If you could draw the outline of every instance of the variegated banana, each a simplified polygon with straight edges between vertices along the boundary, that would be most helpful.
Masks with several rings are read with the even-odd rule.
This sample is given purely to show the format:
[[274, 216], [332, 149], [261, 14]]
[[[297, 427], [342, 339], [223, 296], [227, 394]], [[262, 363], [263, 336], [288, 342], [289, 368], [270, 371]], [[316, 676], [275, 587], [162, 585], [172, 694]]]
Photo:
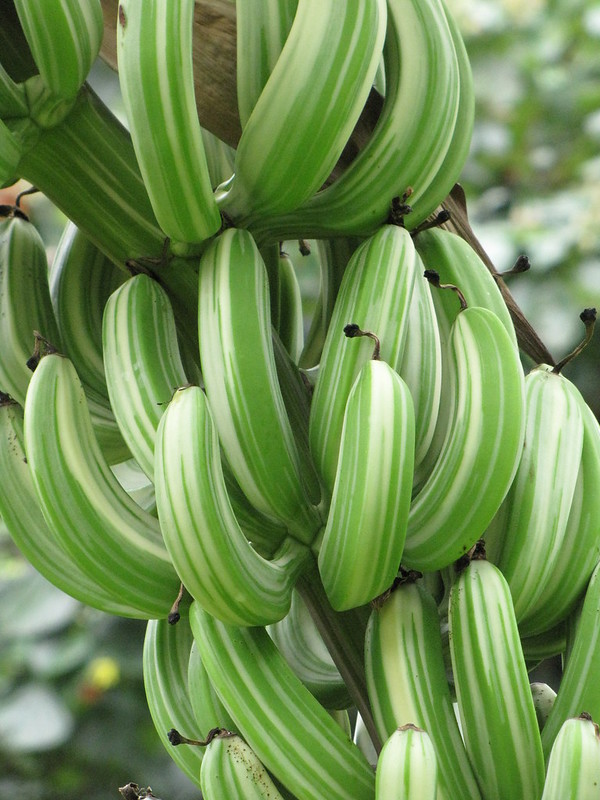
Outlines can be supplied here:
[[600, 784], [600, 728], [588, 714], [583, 713], [578, 717], [566, 720], [559, 731], [550, 754], [543, 794], [541, 800], [592, 800], [597, 797]]
[[438, 789], [437, 773], [438, 769], [435, 751], [428, 733], [413, 724], [409, 723], [396, 729], [385, 742], [381, 751], [377, 765], [376, 776], [376, 800], [436, 800]]
[[465, 746], [483, 795], [491, 800], [540, 797], [544, 780], [544, 761], [539, 730], [509, 588], [500, 571], [490, 561], [474, 558], [459, 574], [451, 588], [449, 608], [450, 653], [457, 700]]

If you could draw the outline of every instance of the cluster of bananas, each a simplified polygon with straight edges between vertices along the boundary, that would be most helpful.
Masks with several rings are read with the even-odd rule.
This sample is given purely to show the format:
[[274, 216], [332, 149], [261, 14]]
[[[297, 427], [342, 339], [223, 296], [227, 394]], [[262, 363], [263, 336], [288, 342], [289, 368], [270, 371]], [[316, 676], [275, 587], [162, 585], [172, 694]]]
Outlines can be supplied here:
[[[102, 39], [102, 10], [98, 0], [16, 0], [0, 17], [0, 181], [24, 177], [44, 191], [70, 217], [49, 270], [43, 240], [18, 206], [0, 209], [0, 515], [19, 549], [47, 579], [84, 603], [107, 612], [148, 621], [143, 664], [149, 710], [172, 757], [210, 800], [224, 798], [522, 800], [596, 798], [600, 779], [600, 641], [597, 611], [600, 600], [600, 428], [591, 410], [559, 365], [539, 365], [525, 376], [513, 324], [496, 281], [467, 242], [431, 220], [457, 178], [467, 155], [473, 118], [473, 88], [460, 32], [442, 0], [268, 0], [237, 3], [238, 103], [243, 132], [236, 151], [200, 127], [196, 112], [191, 61], [193, 0], [121, 0], [118, 10], [119, 77], [131, 132], [124, 130], [84, 82]], [[280, 244], [300, 237], [317, 251], [321, 272], [320, 296], [306, 335], [297, 269]], [[370, 95], [383, 97], [373, 135], [339, 178], [328, 180]], [[532, 665], [560, 653], [566, 666], [558, 693], [528, 682]], [[594, 313], [581, 315], [591, 333]]]

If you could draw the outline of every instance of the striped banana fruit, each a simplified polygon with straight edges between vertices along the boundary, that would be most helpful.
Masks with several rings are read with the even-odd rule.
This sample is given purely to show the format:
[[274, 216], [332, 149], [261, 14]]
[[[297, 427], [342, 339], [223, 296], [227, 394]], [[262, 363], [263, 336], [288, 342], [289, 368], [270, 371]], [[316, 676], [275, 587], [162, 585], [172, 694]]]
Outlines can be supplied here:
[[566, 720], [561, 727], [553, 745], [549, 759], [542, 800], [591, 800], [598, 797], [598, 789], [600, 785], [600, 729], [588, 714], [583, 713], [578, 717]]
[[438, 768], [434, 748], [427, 732], [409, 723], [395, 730], [384, 744], [378, 760], [376, 774], [376, 800], [436, 800], [438, 788], [437, 781]]
[[120, 0], [117, 29], [117, 48], [120, 84], [136, 156], [158, 223], [168, 238], [181, 245], [200, 243], [215, 234], [221, 228], [221, 218], [213, 193], [195, 101], [192, 59], [192, 29], [194, 0]]
[[457, 700], [465, 746], [483, 795], [490, 800], [541, 797], [544, 780], [544, 760], [539, 730], [509, 588], [500, 571], [490, 561], [474, 559], [460, 572], [451, 588], [448, 619], [452, 667]]

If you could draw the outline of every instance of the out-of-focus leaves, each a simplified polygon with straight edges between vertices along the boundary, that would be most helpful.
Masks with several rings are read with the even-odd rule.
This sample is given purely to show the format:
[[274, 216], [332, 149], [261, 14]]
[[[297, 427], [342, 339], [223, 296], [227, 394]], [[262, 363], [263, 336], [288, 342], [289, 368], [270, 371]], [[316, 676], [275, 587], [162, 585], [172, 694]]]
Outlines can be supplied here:
[[57, 748], [68, 740], [74, 728], [75, 722], [72, 714], [52, 689], [40, 684], [29, 684], [15, 690], [0, 706], [0, 745], [7, 751], [30, 753]]

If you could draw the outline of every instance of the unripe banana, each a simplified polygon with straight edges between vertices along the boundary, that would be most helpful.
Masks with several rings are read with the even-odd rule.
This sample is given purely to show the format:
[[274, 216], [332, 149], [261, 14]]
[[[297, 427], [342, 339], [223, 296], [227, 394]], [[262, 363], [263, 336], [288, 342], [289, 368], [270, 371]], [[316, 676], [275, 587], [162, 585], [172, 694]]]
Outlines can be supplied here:
[[600, 604], [600, 565], [597, 565], [591, 576], [577, 623], [572, 644], [555, 701], [542, 732], [542, 742], [546, 759], [548, 759], [553, 744], [558, 732], [565, 721], [584, 710], [591, 715], [593, 719], [600, 718], [600, 684], [597, 679], [598, 672], [600, 668], [600, 626], [598, 626], [598, 608]]
[[442, 641], [437, 607], [433, 599], [421, 585], [413, 580], [406, 580], [398, 585], [383, 603], [374, 605], [365, 637], [365, 666], [369, 697], [377, 730], [382, 741], [386, 740], [398, 726], [412, 722], [428, 732], [434, 747], [438, 765], [440, 786], [444, 797], [480, 800], [481, 796], [465, 751], [452, 703], [442, 648]]
[[140, 274], [131, 278], [113, 292], [107, 300], [103, 313], [102, 336], [104, 366], [110, 402], [123, 436], [134, 458], [148, 477], [154, 479], [154, 450], [156, 431], [160, 420], [174, 391], [188, 382], [179, 351], [174, 314], [167, 293], [147, 275]]
[[437, 776], [438, 768], [435, 751], [427, 732], [410, 723], [395, 730], [384, 744], [378, 760], [376, 774], [376, 800], [436, 800], [438, 788]]
[[289, 612], [281, 621], [267, 628], [269, 635], [294, 673], [325, 708], [332, 710], [344, 709], [350, 707], [352, 703], [348, 690], [339, 672], [332, 659], [308, 609], [298, 592], [294, 590]]
[[221, 209], [238, 224], [245, 218], [292, 211], [319, 189], [333, 169], [359, 117], [373, 83], [384, 42], [387, 15], [385, 0], [357, 0], [352, 4], [340, 3], [335, 0], [299, 0], [297, 11], [281, 52], [245, 125], [237, 149], [233, 182], [220, 194]]
[[167, 237], [181, 243], [199, 243], [215, 234], [221, 226], [221, 217], [213, 195], [195, 101], [193, 80], [192, 47], [193, 0], [146, 0], [142, 4], [136, 0], [120, 0], [117, 30], [117, 47], [120, 83], [137, 160], [158, 222]]
[[460, 573], [451, 588], [449, 610], [450, 651], [457, 700], [465, 746], [483, 794], [491, 800], [513, 800], [517, 797], [537, 798], [541, 795], [544, 779], [544, 762], [539, 731], [509, 588], [501, 573], [492, 563], [485, 560], [473, 560]]
[[71, 362], [59, 353], [42, 356], [29, 385], [25, 407], [25, 448], [39, 502], [47, 524], [91, 581], [103, 584], [107, 593], [137, 610], [136, 616], [149, 618], [166, 617], [178, 592], [180, 581], [171, 564], [157, 519], [141, 509], [120, 485], [103, 457], [94, 434], [83, 389]]
[[466, 307], [458, 316], [453, 325], [447, 351], [448, 362], [451, 367], [451, 402], [447, 434], [435, 466], [411, 505], [403, 561], [405, 567], [422, 571], [432, 571], [448, 565], [465, 554], [486, 529], [502, 502], [512, 482], [521, 453], [524, 429], [524, 379], [518, 353], [502, 324], [494, 313], [482, 307]]
[[103, 34], [103, 16], [100, 0], [16, 0], [15, 5], [25, 35], [43, 82], [54, 94], [64, 98], [72, 98], [83, 84], [99, 52]]
[[265, 625], [281, 619], [289, 609], [292, 589], [309, 556], [308, 548], [290, 537], [286, 538], [271, 562], [262, 558], [249, 544], [234, 515], [224, 481], [217, 433], [203, 392], [199, 387], [189, 386], [176, 391], [160, 423], [157, 435], [155, 475], [157, 510], [165, 542], [176, 569], [187, 589], [203, 608], [228, 623], [242, 625]]
[[220, 728], [210, 739], [203, 757], [200, 772], [200, 783], [204, 797], [208, 800], [284, 800], [273, 782], [264, 766], [251, 748], [238, 734]]
[[192, 641], [189, 657], [187, 676], [187, 687], [190, 704], [196, 720], [196, 726], [193, 730], [199, 730], [201, 735], [205, 737], [211, 729], [218, 727], [225, 728], [232, 731], [236, 729], [234, 722], [220, 700], [214, 689], [203, 664], [200, 650], [196, 642]]
[[[583, 442], [582, 399], [575, 387], [561, 376], [553, 374], [550, 367], [539, 367], [525, 377], [525, 407], [526, 411], [525, 446], [512, 484], [500, 512], [502, 521], [501, 530], [492, 526], [486, 537], [494, 560], [508, 581], [521, 634], [526, 635], [542, 631], [545, 627], [540, 622], [545, 616], [540, 598], [553, 574], [555, 564], [560, 564], [568, 527], [568, 521], [579, 472]], [[553, 581], [550, 596], [559, 591], [562, 583]], [[560, 575], [567, 577], [560, 566]]]
[[557, 695], [556, 691], [552, 687], [547, 684], [539, 682], [533, 682], [530, 686], [539, 729], [542, 731], [553, 705]]
[[543, 795], [541, 800], [592, 800], [598, 797], [600, 782], [600, 729], [586, 713], [579, 717], [566, 720], [559, 731], [550, 754]]
[[203, 753], [199, 747], [173, 747], [168, 737], [168, 732], [174, 728], [183, 731], [197, 731], [197, 725], [187, 688], [187, 674], [190, 651], [193, 641], [189, 621], [186, 617], [182, 617], [174, 626], [163, 620], [153, 620], [148, 622], [143, 647], [143, 676], [146, 698], [151, 717], [160, 740], [173, 760], [194, 784], [200, 788], [199, 776]]
[[325, 486], [331, 493], [335, 478], [345, 409], [348, 396], [362, 366], [372, 357], [372, 345], [367, 341], [348, 341], [342, 333], [346, 324], [356, 322], [365, 330], [375, 332], [381, 343], [381, 359], [394, 367], [401, 358], [406, 344], [409, 308], [416, 276], [421, 270], [420, 263], [409, 234], [405, 229], [394, 225], [385, 225], [355, 250], [347, 265], [331, 318], [319, 368], [319, 376], [312, 400], [309, 432], [311, 449]]
[[35, 341], [34, 332], [38, 331], [56, 346], [60, 346], [59, 336], [50, 298], [48, 283], [48, 269], [44, 244], [36, 228], [20, 210], [5, 207], [8, 216], [0, 220], [0, 341], [0, 388], [23, 406], [31, 374], [28, 362], [34, 351]]
[[0, 395], [0, 474], [2, 478], [2, 491], [0, 495], [0, 516], [16, 546], [41, 575], [64, 592], [81, 602], [108, 613], [134, 617], [140, 614], [124, 599], [119, 598], [106, 590], [101, 580], [94, 580], [80, 568], [78, 561], [64, 547], [61, 541], [45, 521], [31, 477], [31, 471], [24, 449], [23, 412], [21, 407], [5, 395]]
[[291, 671], [263, 628], [237, 628], [221, 623], [202, 610], [198, 603], [193, 603], [190, 612], [190, 621], [206, 670], [215, 689], [237, 725], [240, 733], [272, 774], [300, 800], [319, 800], [323, 797], [333, 800], [372, 800], [374, 793], [374, 776], [366, 760], [338, 725]]
[[387, 362], [373, 359], [364, 364], [348, 397], [344, 417], [338, 463], [327, 522], [319, 548], [318, 564], [322, 582], [333, 608], [340, 611], [364, 605], [389, 588], [397, 574], [404, 546], [413, 478], [414, 456], [414, 408], [409, 388]]
[[257, 510], [285, 525], [293, 536], [309, 544], [321, 526], [321, 516], [313, 504], [319, 502], [316, 477], [306, 473], [307, 463], [299, 453], [280, 388], [273, 349], [266, 268], [252, 237], [247, 231], [229, 228], [208, 246], [200, 261], [199, 332], [201, 368], [211, 411], [225, 455], [240, 487]]

